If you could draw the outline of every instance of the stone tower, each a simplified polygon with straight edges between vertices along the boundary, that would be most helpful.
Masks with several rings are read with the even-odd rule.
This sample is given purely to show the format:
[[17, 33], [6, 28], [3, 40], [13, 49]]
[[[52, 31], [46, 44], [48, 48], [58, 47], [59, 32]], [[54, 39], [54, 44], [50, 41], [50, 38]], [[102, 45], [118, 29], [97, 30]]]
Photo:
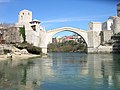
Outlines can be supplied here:
[[116, 34], [120, 33], [120, 3], [118, 4], [117, 5], [117, 15], [114, 19], [113, 22], [113, 33]]
[[19, 12], [18, 19], [18, 23], [23, 25], [30, 22], [31, 20], [32, 22], [32, 12], [27, 10], [23, 10]]
[[118, 4], [117, 5], [117, 16], [120, 17], [120, 3]]
[[[100, 44], [100, 35], [99, 35], [102, 29], [102, 23], [98, 22], [90, 22], [89, 24], [88, 37], [88, 45], [89, 49], [88, 47], [88, 52], [90, 52], [95, 51], [93, 50], [98, 47]], [[91, 51], [91, 50], [92, 50], [92, 51]]]
[[120, 17], [115, 17], [115, 19], [113, 21], [113, 34], [118, 34], [120, 31]]

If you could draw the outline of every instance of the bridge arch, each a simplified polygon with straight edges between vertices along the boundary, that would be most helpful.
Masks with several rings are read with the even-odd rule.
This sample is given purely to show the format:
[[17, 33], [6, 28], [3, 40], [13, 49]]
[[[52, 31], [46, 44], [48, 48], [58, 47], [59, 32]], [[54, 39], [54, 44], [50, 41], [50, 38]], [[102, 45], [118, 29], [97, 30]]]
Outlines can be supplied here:
[[48, 44], [52, 41], [52, 37], [56, 34], [63, 31], [70, 31], [76, 33], [82, 37], [85, 41], [88, 46], [88, 44], [87, 31], [79, 29], [80, 28], [67, 27], [60, 27], [62, 28], [58, 28], [50, 30], [47, 31], [47, 39], [46, 37], [47, 41], [46, 43]]

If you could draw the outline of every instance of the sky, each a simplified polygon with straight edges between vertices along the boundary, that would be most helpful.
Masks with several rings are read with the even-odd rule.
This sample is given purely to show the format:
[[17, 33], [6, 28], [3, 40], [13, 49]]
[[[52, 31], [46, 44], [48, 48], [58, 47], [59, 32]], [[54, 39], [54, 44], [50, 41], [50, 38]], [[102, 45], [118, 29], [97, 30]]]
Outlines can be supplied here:
[[103, 22], [107, 20], [109, 16], [116, 16], [116, 6], [119, 2], [120, 4], [120, 0], [0, 0], [0, 23], [16, 23], [18, 19], [18, 14], [20, 10], [26, 9], [32, 11], [33, 15], [33, 19], [37, 19], [41, 21], [41, 25], [47, 30], [48, 30], [61, 27], [72, 27], [79, 28], [83, 30], [87, 30], [88, 28], [88, 23], [92, 21], [97, 22]]

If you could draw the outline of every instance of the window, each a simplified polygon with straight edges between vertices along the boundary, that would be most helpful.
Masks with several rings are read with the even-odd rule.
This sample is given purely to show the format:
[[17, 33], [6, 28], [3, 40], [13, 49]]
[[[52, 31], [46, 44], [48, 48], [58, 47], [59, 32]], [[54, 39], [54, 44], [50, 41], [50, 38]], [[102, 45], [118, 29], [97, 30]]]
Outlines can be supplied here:
[[21, 16], [21, 19], [23, 19], [23, 16]]
[[31, 26], [34, 31], [36, 31], [36, 25], [32, 25], [34, 26]]

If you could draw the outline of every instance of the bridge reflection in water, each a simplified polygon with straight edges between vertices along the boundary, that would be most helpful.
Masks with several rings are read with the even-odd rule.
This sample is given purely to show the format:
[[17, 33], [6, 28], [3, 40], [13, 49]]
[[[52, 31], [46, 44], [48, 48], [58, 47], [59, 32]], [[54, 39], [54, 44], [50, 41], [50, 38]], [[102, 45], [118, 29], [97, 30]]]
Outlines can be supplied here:
[[120, 88], [120, 77], [119, 79], [120, 71], [120, 59], [119, 55], [105, 54], [91, 54], [73, 53], [50, 53], [48, 58], [40, 58], [25, 60], [17, 60], [9, 61], [11, 60], [4, 61], [0, 61], [0, 89], [3, 90], [7, 89], [12, 90], [16, 89], [21, 90], [51, 90], [49, 89], [56, 90], [89, 90], [119, 90]]

